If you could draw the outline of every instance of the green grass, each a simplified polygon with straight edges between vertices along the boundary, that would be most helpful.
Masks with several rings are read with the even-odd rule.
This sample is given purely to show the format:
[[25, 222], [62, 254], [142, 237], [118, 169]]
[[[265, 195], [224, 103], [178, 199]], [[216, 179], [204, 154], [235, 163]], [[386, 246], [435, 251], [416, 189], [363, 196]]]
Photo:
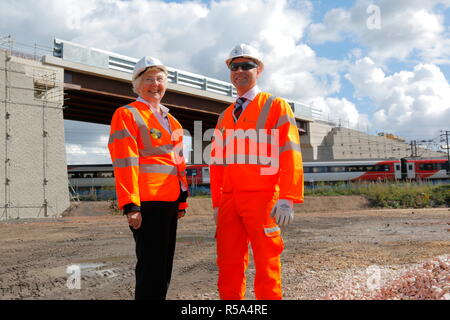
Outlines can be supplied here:
[[450, 184], [438, 185], [431, 185], [424, 183], [394, 183], [374, 182], [361, 183], [337, 184], [333, 185], [317, 184], [312, 188], [305, 189], [305, 196], [329, 196], [352, 195], [358, 195], [366, 197], [372, 207], [389, 208], [414, 208], [437, 207], [450, 207]]

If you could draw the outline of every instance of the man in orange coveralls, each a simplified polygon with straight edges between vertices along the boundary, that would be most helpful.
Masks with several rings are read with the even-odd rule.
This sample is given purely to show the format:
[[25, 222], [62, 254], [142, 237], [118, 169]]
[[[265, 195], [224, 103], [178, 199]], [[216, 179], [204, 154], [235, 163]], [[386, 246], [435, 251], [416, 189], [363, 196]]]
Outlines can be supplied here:
[[239, 44], [232, 50], [226, 63], [230, 71], [230, 78], [237, 90], [238, 99], [219, 116], [212, 144], [210, 171], [212, 202], [216, 224], [217, 262], [219, 270], [218, 287], [221, 299], [244, 299], [246, 288], [245, 272], [248, 264], [248, 244], [251, 243], [256, 270], [254, 286], [256, 299], [274, 300], [282, 298], [281, 270], [280, 255], [284, 247], [280, 227], [288, 225], [293, 219], [293, 203], [303, 203], [303, 169], [299, 135], [294, 115], [289, 104], [284, 100], [260, 91], [257, 85], [257, 80], [265, 67], [257, 49], [245, 44]]

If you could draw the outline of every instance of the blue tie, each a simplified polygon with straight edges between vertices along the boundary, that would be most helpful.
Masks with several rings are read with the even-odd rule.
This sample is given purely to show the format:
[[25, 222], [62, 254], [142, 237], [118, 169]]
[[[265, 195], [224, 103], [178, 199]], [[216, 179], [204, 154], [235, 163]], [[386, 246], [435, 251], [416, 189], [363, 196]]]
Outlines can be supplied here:
[[241, 97], [237, 99], [235, 104], [234, 113], [236, 120], [237, 121], [243, 110], [243, 104], [245, 103], [246, 99], [242, 97]]

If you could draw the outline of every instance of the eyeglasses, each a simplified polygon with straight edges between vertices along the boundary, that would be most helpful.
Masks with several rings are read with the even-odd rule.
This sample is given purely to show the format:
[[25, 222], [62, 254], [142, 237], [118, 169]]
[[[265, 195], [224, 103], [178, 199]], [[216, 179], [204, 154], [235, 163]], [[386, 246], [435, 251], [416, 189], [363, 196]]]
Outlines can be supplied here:
[[142, 78], [142, 81], [146, 83], [151, 83], [155, 82], [159, 84], [162, 83], [164, 83], [166, 79], [165, 77], [156, 77], [156, 78], [148, 76], [146, 76]]
[[257, 67], [258, 66], [255, 62], [249, 61], [247, 62], [241, 62], [231, 63], [229, 67], [231, 71], [236, 71], [240, 68], [245, 71], [247, 71]]

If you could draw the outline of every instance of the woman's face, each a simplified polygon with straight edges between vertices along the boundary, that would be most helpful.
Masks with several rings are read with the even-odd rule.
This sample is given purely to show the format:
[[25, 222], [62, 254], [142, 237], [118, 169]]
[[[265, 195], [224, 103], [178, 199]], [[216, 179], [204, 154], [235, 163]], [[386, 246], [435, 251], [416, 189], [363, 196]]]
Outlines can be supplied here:
[[167, 84], [167, 78], [166, 74], [162, 71], [158, 69], [148, 69], [141, 77], [137, 90], [141, 98], [151, 103], [155, 104], [159, 104], [163, 97], [165, 93]]

